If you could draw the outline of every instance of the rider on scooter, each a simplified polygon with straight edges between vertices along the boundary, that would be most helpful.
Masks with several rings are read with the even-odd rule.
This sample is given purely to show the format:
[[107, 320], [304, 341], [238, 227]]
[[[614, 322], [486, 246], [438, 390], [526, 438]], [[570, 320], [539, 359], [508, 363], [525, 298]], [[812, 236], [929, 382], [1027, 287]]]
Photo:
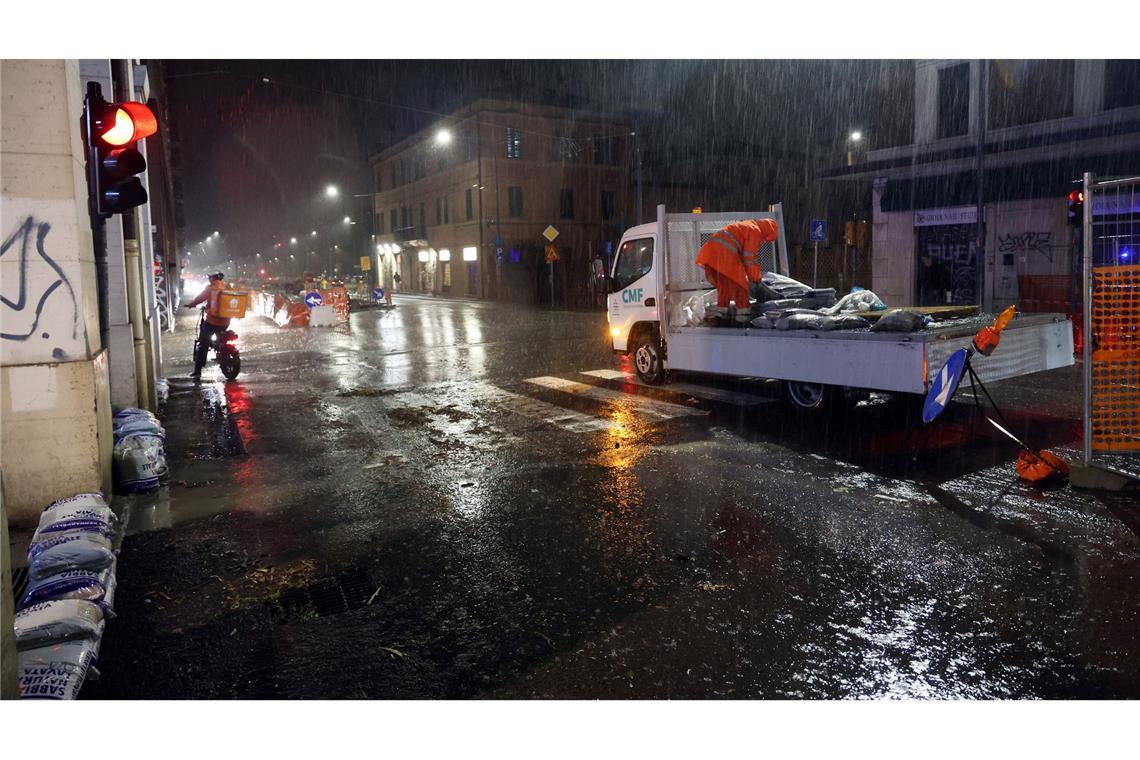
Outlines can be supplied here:
[[216, 342], [221, 344], [230, 325], [230, 318], [220, 316], [220, 296], [226, 285], [222, 271], [210, 275], [210, 281], [207, 287], [186, 306], [191, 307], [206, 302], [206, 317], [201, 323], [197, 344], [197, 351], [194, 356], [194, 369], [190, 377], [198, 378], [206, 363], [212, 336], [216, 336]]

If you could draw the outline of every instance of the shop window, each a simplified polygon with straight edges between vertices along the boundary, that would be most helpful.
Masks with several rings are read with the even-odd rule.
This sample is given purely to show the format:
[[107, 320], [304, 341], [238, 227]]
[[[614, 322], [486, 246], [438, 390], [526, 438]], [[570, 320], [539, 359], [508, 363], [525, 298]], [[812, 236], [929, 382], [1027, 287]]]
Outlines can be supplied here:
[[511, 218], [523, 217], [523, 201], [522, 188], [517, 186], [510, 186], [508, 189], [508, 205], [509, 209], [508, 214]]
[[565, 219], [574, 219], [574, 197], [572, 189], [562, 189], [560, 195], [560, 218]]
[[943, 68], [938, 70], [938, 135], [940, 139], [968, 134], [969, 116], [969, 92], [970, 88], [969, 63], [965, 62]]

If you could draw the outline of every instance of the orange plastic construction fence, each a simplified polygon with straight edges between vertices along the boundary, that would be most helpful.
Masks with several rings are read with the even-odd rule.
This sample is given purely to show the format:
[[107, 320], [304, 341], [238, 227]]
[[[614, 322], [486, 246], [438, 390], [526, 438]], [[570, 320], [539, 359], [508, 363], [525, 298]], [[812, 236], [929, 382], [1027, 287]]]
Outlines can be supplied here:
[[1140, 265], [1097, 267], [1093, 269], [1094, 284], [1091, 303], [1093, 339], [1090, 426], [1092, 449], [1100, 451], [1140, 451]]
[[347, 321], [349, 317], [349, 297], [347, 288], [342, 286], [320, 291], [324, 304], [332, 306], [338, 320]]

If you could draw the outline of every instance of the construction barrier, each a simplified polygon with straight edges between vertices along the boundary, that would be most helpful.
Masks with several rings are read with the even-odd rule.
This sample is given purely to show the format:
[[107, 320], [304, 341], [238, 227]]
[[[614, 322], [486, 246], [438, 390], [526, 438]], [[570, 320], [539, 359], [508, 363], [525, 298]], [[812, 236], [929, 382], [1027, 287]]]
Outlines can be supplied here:
[[1140, 451], [1140, 308], [1140, 265], [1093, 267], [1093, 286], [1091, 312], [1094, 346], [1091, 367], [1090, 430], [1092, 450], [1106, 452]]
[[309, 309], [305, 304], [292, 301], [279, 294], [268, 293], [261, 291], [250, 291], [250, 310], [259, 315], [275, 322], [280, 326], [305, 327], [309, 325]]
[[323, 305], [331, 306], [337, 320], [342, 321], [347, 321], [349, 317], [349, 296], [347, 288], [341, 286], [319, 291], [323, 301]]

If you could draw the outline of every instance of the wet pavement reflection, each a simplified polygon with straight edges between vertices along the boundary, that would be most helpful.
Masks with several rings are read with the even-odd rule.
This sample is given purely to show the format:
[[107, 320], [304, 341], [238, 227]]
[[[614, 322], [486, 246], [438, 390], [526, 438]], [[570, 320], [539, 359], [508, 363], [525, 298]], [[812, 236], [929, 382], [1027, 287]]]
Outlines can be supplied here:
[[[1140, 544], [1135, 499], [1029, 486], [1013, 479], [1014, 449], [960, 401], [939, 428], [912, 435], [913, 409], [876, 395], [839, 420], [805, 421], [776, 402], [780, 389], [764, 383], [719, 383], [765, 401], [747, 407], [580, 373], [630, 367], [607, 351], [604, 314], [555, 312], [494, 304], [397, 296], [395, 308], [358, 310], [342, 327], [291, 331], [251, 317], [240, 325], [243, 374], [229, 384], [210, 366], [198, 385], [185, 378], [192, 335], [185, 327], [164, 341], [172, 394], [164, 416], [173, 476], [157, 495], [135, 503], [120, 564], [119, 617], [103, 644], [102, 679], [85, 687], [90, 697], [306, 697], [967, 698], [1140, 696]], [[1071, 446], [1079, 432], [1073, 369], [994, 385], [1015, 432], [1047, 446]]]

